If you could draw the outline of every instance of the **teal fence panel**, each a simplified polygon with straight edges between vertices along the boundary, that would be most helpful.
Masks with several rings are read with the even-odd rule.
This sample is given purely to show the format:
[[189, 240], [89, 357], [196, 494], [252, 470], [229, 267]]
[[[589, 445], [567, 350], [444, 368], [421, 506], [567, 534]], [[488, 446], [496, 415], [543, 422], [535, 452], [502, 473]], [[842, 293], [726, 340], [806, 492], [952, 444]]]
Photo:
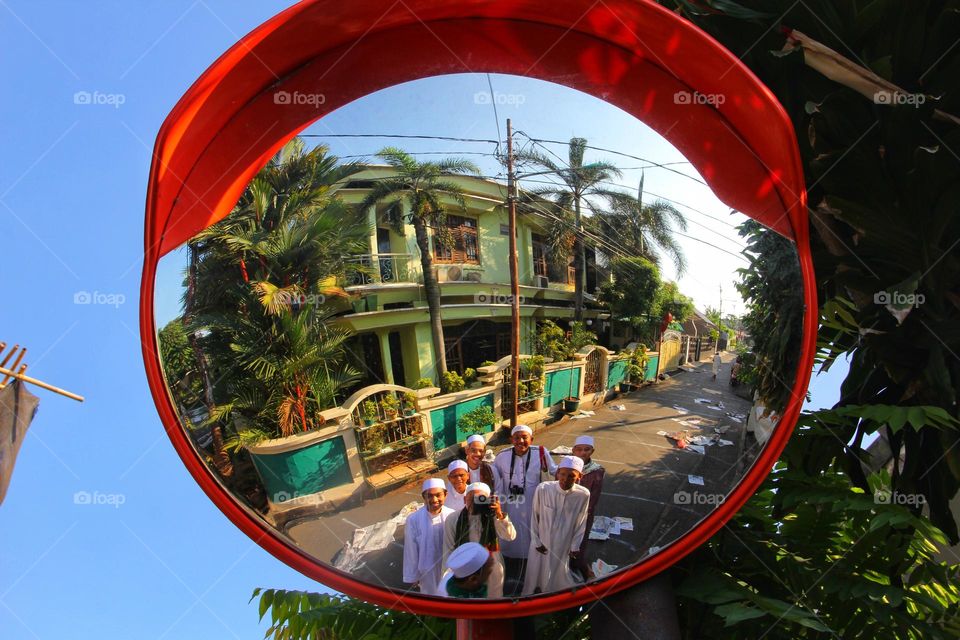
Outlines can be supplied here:
[[610, 363], [608, 371], [607, 386], [608, 389], [614, 388], [627, 377], [627, 370], [628, 360], [616, 360]]
[[[494, 407], [493, 393], [432, 411], [430, 413], [433, 434], [434, 450], [439, 451], [466, 439], [471, 434], [462, 432], [458, 426], [459, 419], [468, 412], [483, 406]], [[486, 431], [493, 431], [493, 425]]]
[[552, 406], [562, 401], [571, 394], [571, 388], [573, 395], [577, 395], [579, 388], [580, 375], [581, 367], [576, 367], [551, 371], [546, 374], [545, 399], [545, 406]]
[[272, 502], [281, 502], [298, 496], [312, 494], [345, 484], [352, 483], [353, 479], [350, 469], [343, 437], [337, 436], [297, 450], [274, 454], [250, 454], [259, 473], [268, 496]]
[[647, 364], [645, 375], [645, 381], [651, 381], [656, 380], [658, 366], [659, 354], [654, 354], [649, 356], [649, 360]]

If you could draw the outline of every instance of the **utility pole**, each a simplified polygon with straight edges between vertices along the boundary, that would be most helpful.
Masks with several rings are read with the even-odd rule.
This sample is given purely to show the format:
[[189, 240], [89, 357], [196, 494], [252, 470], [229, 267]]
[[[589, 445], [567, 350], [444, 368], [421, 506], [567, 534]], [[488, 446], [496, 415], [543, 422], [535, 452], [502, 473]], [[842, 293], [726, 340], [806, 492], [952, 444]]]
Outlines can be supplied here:
[[511, 121], [508, 117], [506, 124], [507, 134], [507, 167], [508, 173], [507, 196], [509, 223], [509, 261], [511, 284], [511, 398], [512, 407], [511, 429], [517, 425], [518, 410], [519, 359], [520, 335], [519, 287], [518, 276], [517, 235], [516, 208], [516, 187], [514, 171], [514, 159], [512, 151], [512, 128]]

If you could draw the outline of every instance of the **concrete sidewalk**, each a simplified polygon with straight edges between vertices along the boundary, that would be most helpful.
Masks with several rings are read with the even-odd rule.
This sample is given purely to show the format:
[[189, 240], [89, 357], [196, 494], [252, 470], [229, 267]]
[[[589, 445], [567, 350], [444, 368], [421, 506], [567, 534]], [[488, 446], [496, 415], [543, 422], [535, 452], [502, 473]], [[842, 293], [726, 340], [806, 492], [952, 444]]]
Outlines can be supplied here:
[[[709, 362], [688, 366], [668, 379], [608, 401], [593, 416], [562, 419], [537, 432], [534, 442], [553, 449], [561, 445], [571, 447], [578, 434], [592, 435], [596, 443], [595, 459], [607, 469], [603, 493], [596, 514], [632, 518], [634, 531], [625, 531], [604, 541], [590, 541], [588, 560], [598, 559], [623, 568], [682, 535], [714, 508], [717, 500], [730, 491], [755, 458], [760, 448], [745, 432], [746, 421], [731, 417], [749, 413], [751, 403], [733, 394], [729, 381], [730, 364], [735, 354], [724, 353], [724, 364], [716, 381], [712, 380]], [[362, 506], [290, 524], [287, 534], [305, 551], [325, 562], [333, 561], [358, 528], [391, 519], [407, 503], [420, 500], [418, 481], [367, 502]], [[402, 526], [387, 548], [365, 555], [363, 565], [353, 573], [357, 578], [384, 586], [401, 587]], [[686, 428], [691, 434], [712, 435], [714, 426], [728, 426], [723, 438], [734, 443], [729, 446], [706, 446], [704, 455], [680, 447], [657, 431], [675, 432]], [[700, 429], [681, 425], [679, 421], [697, 417]], [[702, 476], [703, 486], [690, 484], [689, 475]], [[685, 414], [673, 406], [685, 408]]]

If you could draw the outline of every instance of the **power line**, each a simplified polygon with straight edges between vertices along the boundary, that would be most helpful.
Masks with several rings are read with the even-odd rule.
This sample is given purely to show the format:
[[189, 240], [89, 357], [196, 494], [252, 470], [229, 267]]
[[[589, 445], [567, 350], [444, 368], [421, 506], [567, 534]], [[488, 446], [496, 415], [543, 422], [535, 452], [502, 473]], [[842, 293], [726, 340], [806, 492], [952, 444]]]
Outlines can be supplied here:
[[423, 139], [453, 141], [476, 143], [486, 143], [499, 145], [501, 143], [497, 140], [473, 138], [465, 138], [445, 136], [417, 135], [391, 134], [300, 134], [299, 137], [306, 138], [385, 138], [412, 139]]

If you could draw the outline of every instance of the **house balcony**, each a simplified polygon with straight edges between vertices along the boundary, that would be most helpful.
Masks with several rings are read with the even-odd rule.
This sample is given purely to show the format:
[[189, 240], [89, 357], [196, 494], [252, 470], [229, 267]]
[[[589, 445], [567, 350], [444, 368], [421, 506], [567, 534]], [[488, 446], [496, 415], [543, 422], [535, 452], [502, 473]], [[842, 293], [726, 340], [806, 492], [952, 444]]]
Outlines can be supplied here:
[[399, 253], [380, 253], [376, 254], [364, 254], [353, 256], [348, 260], [359, 268], [349, 276], [345, 284], [346, 288], [416, 284], [421, 280], [418, 262], [413, 254]]

